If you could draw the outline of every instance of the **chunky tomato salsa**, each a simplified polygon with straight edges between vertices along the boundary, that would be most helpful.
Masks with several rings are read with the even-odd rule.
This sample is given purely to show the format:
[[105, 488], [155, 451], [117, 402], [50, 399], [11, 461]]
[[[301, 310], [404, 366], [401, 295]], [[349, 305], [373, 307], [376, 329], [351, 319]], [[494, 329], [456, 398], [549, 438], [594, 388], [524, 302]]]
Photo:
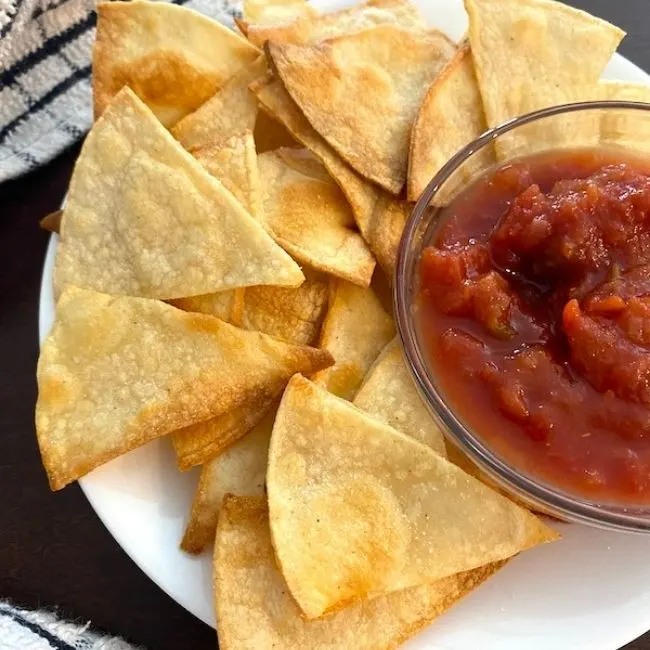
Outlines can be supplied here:
[[416, 311], [420, 333], [442, 392], [461, 419], [512, 464], [568, 491], [609, 502], [650, 503], [650, 164], [608, 151], [583, 150], [548, 153], [508, 164], [476, 182], [440, 214], [440, 228], [422, 256]]

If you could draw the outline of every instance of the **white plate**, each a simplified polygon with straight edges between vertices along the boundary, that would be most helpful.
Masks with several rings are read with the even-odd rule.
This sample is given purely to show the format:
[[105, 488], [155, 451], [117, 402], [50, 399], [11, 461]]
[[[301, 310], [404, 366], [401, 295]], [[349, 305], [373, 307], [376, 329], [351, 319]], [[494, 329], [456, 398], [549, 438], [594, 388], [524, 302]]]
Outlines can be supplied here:
[[[650, 538], [605, 532], [575, 525], [560, 525], [564, 540], [523, 554], [407, 645], [410, 650], [615, 650], [650, 629]], [[111, 534], [141, 569], [179, 604], [212, 627], [215, 623], [211, 587], [211, 555], [207, 553], [194, 559], [178, 549], [197, 477], [196, 472], [179, 473], [167, 440], [153, 442], [103, 466], [80, 481], [87, 498]], [[461, 0], [415, 0], [432, 23], [454, 38], [461, 38], [467, 26]], [[52, 270], [57, 237], [51, 237], [44, 268], [39, 315], [40, 339], [48, 332], [53, 319]], [[647, 82], [650, 77], [623, 57], [615, 55], [605, 74], [612, 79]], [[320, 1], [319, 8], [335, 8], [350, 3]]]

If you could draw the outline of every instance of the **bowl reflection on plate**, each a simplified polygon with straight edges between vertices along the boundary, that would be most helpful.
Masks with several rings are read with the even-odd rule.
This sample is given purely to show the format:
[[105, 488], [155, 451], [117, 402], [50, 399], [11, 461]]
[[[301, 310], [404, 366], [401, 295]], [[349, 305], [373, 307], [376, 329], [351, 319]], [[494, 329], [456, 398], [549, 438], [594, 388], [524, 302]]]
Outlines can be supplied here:
[[[534, 475], [516, 468], [467, 425], [448, 403], [430, 366], [414, 312], [418, 282], [419, 263], [423, 250], [430, 242], [439, 225], [438, 218], [443, 207], [449, 205], [473, 180], [495, 167], [493, 149], [504, 144], [513, 158], [558, 148], [562, 141], [571, 148], [604, 144], [600, 137], [602, 124], [606, 124], [621, 151], [636, 150], [636, 142], [650, 141], [650, 105], [632, 102], [609, 101], [579, 103], [545, 109], [520, 117], [487, 132], [456, 154], [430, 182], [415, 206], [404, 230], [397, 260], [394, 298], [397, 323], [407, 363], [426, 404], [448, 439], [470, 458], [486, 476], [511, 494], [536, 509], [564, 520], [614, 530], [650, 533], [650, 507], [607, 504], [565, 491]], [[531, 142], [540, 143], [538, 147], [531, 147]]]

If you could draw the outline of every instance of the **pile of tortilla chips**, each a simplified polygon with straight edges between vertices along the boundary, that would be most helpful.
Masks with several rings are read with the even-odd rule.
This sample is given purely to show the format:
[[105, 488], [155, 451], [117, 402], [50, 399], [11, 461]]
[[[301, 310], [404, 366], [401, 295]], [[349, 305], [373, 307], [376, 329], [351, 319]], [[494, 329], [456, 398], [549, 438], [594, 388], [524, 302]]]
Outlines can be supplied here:
[[[427, 25], [409, 0], [374, 0], [337, 12], [321, 15], [303, 0], [245, 0], [238, 34], [189, 9], [161, 2], [100, 2], [93, 69], [96, 121], [78, 158], [64, 210], [43, 221], [43, 226], [61, 233], [53, 272], [57, 305], [54, 325], [42, 348], [38, 368], [37, 436], [51, 487], [56, 491], [102, 464], [155, 438], [168, 437], [181, 470], [200, 465], [200, 480], [181, 547], [195, 554], [214, 544], [218, 637], [223, 648], [352, 649], [392, 649], [427, 625], [520, 552], [558, 536], [530, 511], [494, 489], [459, 451], [452, 453], [416, 390], [402, 354], [386, 294], [410, 204], [449, 157], [486, 128], [535, 108], [590, 97], [650, 100], [648, 88], [598, 81], [622, 34], [615, 26], [550, 0], [467, 0], [469, 37], [459, 44]], [[529, 131], [484, 154], [489, 161], [563, 139], [564, 130]], [[605, 142], [618, 142], [624, 116], [612, 116], [595, 130]]]

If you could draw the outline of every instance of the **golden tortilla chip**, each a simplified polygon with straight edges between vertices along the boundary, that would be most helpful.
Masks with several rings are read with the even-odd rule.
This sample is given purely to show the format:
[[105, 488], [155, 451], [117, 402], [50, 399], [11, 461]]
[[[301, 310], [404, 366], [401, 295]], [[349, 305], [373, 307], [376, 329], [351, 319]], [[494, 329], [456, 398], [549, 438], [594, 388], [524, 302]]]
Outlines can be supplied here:
[[42, 218], [39, 222], [39, 226], [43, 229], [49, 232], [54, 233], [59, 233], [60, 229], [63, 212], [62, 210], [58, 210], [49, 214]]
[[[608, 110], [601, 113], [600, 124], [600, 143], [609, 146], [620, 146], [639, 151], [647, 151], [650, 147], [650, 114], [640, 111], [624, 110], [616, 111]], [[641, 102], [650, 104], [650, 85], [617, 81], [601, 81], [598, 85], [596, 99]]]
[[368, 240], [369, 246], [376, 256], [378, 263], [388, 276], [392, 279], [394, 275], [397, 259], [397, 254], [403, 230], [411, 211], [412, 206], [404, 201], [400, 201], [386, 193], [382, 193], [373, 210], [371, 224], [368, 229]]
[[128, 86], [146, 103], [165, 126], [171, 126], [205, 102], [234, 74], [258, 58], [260, 52], [245, 40], [221, 24], [190, 9], [165, 2], [113, 2], [98, 2], [97, 9], [98, 15], [97, 32], [93, 54], [93, 83], [95, 120], [101, 115], [113, 98], [124, 86]]
[[314, 128], [357, 172], [395, 194], [399, 194], [406, 180], [410, 132], [426, 90], [455, 52], [455, 46], [445, 35], [436, 31], [411, 32], [391, 25], [382, 25], [373, 29], [332, 39], [315, 45], [267, 44], [267, 51], [285, 87]]
[[328, 312], [323, 325], [319, 346], [329, 351], [335, 360], [335, 364], [326, 370], [317, 373], [314, 377], [314, 381], [331, 392], [346, 399], [352, 399], [368, 371], [381, 351], [395, 335], [395, 327], [391, 316], [385, 312], [376, 296], [371, 288], [364, 289], [343, 281], [334, 282]]
[[[481, 97], [476, 79], [470, 47], [466, 42], [460, 49], [429, 88], [415, 121], [411, 135], [408, 176], [408, 200], [416, 201], [437, 172], [462, 148], [478, 137], [487, 129]], [[484, 169], [492, 162], [493, 152], [490, 147], [474, 157], [481, 156], [480, 162], [473, 163]], [[471, 169], [467, 163], [463, 169]]]
[[277, 409], [271, 409], [263, 421], [223, 453], [202, 466], [198, 485], [194, 497], [190, 517], [180, 547], [188, 553], [199, 553], [214, 541], [219, 511], [226, 495], [251, 496], [264, 495], [270, 437]]
[[318, 12], [305, 0], [243, 0], [243, 19], [237, 23], [240, 28], [248, 36], [251, 25], [260, 26], [271, 25], [275, 27], [288, 23], [302, 17], [313, 17], [318, 16]]
[[[236, 329], [212, 317], [185, 313], [161, 302], [138, 298], [111, 296], [69, 286], [63, 292], [57, 305], [55, 323], [41, 350], [38, 369], [39, 397], [36, 409], [36, 427], [44, 463], [53, 489], [59, 489], [100, 465], [148, 441], [177, 429], [218, 415], [226, 410], [236, 395], [237, 377], [223, 367], [224, 354], [220, 343], [224, 338], [245, 341]], [[322, 360], [324, 352], [309, 349], [309, 356]], [[257, 335], [243, 334], [258, 343]], [[224, 370], [234, 376], [223, 377]]]
[[[296, 153], [296, 149], [288, 149], [282, 152], [268, 152], [259, 156], [258, 160], [263, 196], [263, 218], [262, 223], [278, 244], [300, 262], [308, 264], [314, 268], [362, 286], [369, 286], [376, 261], [360, 234], [354, 230], [354, 219], [349, 205], [338, 185], [322, 170], [320, 179], [314, 177], [313, 168], [316, 160], [304, 161], [304, 154]], [[287, 157], [292, 159], [291, 165], [286, 164]]]
[[251, 89], [264, 109], [283, 124], [292, 136], [314, 154], [323, 164], [329, 173], [341, 188], [352, 209], [355, 221], [362, 235], [367, 240], [368, 229], [380, 190], [362, 178], [347, 165], [321, 136], [314, 130], [279, 80], [269, 77], [252, 85]]
[[499, 569], [503, 563], [489, 565], [433, 583], [355, 604], [322, 620], [306, 621], [289, 593], [286, 584], [276, 565], [269, 530], [268, 512], [264, 498], [228, 496], [220, 513], [214, 555], [214, 575], [217, 630], [220, 646], [226, 650], [260, 650], [264, 648], [276, 648], [286, 650], [392, 650], [413, 636]]
[[290, 343], [301, 345], [312, 345], [318, 337], [327, 306], [328, 282], [325, 276], [305, 267], [306, 281], [296, 289], [277, 287], [251, 287], [233, 292], [226, 292], [177, 300], [172, 303], [183, 309], [214, 315], [244, 329], [261, 332]]
[[407, 0], [372, 0], [353, 7], [334, 12], [322, 14], [313, 13], [298, 18], [287, 24], [264, 25], [248, 24], [246, 30], [247, 38], [260, 48], [267, 40], [277, 43], [313, 43], [373, 28], [385, 24], [398, 26], [408, 30], [425, 28], [423, 20], [415, 5]]
[[189, 152], [204, 147], [213, 147], [219, 145], [233, 136], [241, 135], [254, 129], [258, 112], [258, 104], [255, 97], [248, 88], [249, 84], [265, 74], [269, 68], [264, 56], [260, 56], [254, 63], [243, 68], [226, 82], [218, 92], [195, 111], [184, 118], [171, 129], [172, 134]]
[[[469, 39], [488, 126], [494, 127], [510, 119], [541, 108], [590, 99], [602, 72], [624, 35], [622, 30], [602, 20], [558, 2], [549, 0], [464, 0], [469, 16]], [[569, 117], [546, 120], [503, 136], [495, 142], [497, 156], [502, 159], [565, 144], [569, 133], [570, 141], [587, 145], [594, 133], [589, 124], [580, 129], [579, 119]]]
[[242, 286], [269, 284], [299, 286], [304, 279], [299, 267], [269, 236], [223, 186], [205, 171], [200, 164], [175, 141], [148, 108], [126, 87], [89, 133], [76, 164], [68, 194], [54, 271], [55, 289], [68, 283], [110, 293], [165, 299], [204, 294]]
[[380, 354], [366, 376], [352, 403], [373, 417], [424, 444], [443, 457], [447, 456], [444, 437], [440, 429], [431, 416], [420, 396], [403, 358], [403, 351], [395, 338]]
[[275, 421], [270, 444], [267, 487], [273, 548], [290, 591], [307, 618], [315, 618], [357, 600], [432, 582], [454, 574], [508, 558], [538, 544], [559, 538], [539, 519], [460, 470], [426, 446], [363, 413], [359, 409], [300, 376], [293, 377], [285, 391]]

